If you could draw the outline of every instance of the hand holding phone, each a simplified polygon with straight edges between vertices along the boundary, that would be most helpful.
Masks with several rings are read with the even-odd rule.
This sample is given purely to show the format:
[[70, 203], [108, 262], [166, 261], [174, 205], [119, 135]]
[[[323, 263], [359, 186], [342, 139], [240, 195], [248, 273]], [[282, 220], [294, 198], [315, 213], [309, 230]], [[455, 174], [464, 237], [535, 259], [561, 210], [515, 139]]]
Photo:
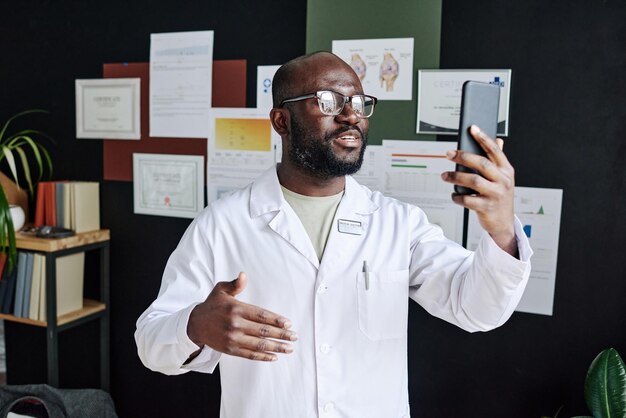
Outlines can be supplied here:
[[[487, 156], [485, 152], [482, 148], [471, 135], [469, 131], [471, 125], [476, 125], [491, 138], [496, 138], [497, 130], [500, 90], [499, 86], [481, 82], [473, 81], [467, 81], [463, 84], [460, 121], [459, 128], [458, 149], [467, 152], [483, 156]], [[477, 194], [475, 190], [461, 186], [455, 185], [455, 192], [462, 195], [473, 194]], [[456, 171], [461, 172], [479, 174], [476, 170], [457, 164]]]
[[[497, 113], [499, 102], [499, 87], [483, 83], [467, 82], [464, 87], [459, 135], [458, 151], [450, 151], [447, 155], [449, 159], [457, 164], [457, 171], [441, 173], [444, 181], [454, 184], [456, 193], [451, 196], [455, 203], [475, 212], [482, 227], [499, 247], [513, 256], [517, 256], [518, 250], [515, 232], [514, 198], [515, 188], [514, 169], [502, 151], [502, 142], [495, 137], [497, 130]], [[472, 136], [468, 128], [475, 124]], [[480, 194], [470, 188], [471, 185], [479, 190]], [[485, 158], [490, 162], [485, 164]]]

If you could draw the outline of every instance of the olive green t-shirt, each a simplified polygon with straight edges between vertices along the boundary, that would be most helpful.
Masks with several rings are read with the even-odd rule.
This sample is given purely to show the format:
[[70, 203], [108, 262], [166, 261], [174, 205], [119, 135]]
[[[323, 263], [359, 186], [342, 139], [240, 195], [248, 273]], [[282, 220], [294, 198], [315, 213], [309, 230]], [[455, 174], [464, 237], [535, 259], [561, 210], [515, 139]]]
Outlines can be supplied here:
[[319, 260], [321, 260], [336, 211], [344, 193], [343, 191], [335, 195], [320, 197], [315, 197], [298, 194], [287, 189], [281, 186], [285, 198], [300, 219], [313, 245]]

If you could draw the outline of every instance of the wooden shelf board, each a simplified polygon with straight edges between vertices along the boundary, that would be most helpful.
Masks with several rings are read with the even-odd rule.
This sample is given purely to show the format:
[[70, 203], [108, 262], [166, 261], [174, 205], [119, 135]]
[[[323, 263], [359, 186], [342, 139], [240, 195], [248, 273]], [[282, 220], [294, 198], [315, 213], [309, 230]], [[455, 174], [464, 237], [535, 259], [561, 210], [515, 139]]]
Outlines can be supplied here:
[[48, 252], [56, 251], [110, 240], [110, 231], [107, 229], [78, 233], [72, 236], [64, 238], [41, 238], [16, 232], [16, 245], [18, 249]]
[[[84, 299], [83, 304], [83, 308], [78, 310], [67, 313], [57, 317], [57, 326], [63, 325], [104, 310], [106, 309], [106, 305], [98, 301], [88, 299]], [[43, 327], [47, 327], [47, 322], [43, 321], [37, 321], [26, 318], [17, 317], [13, 315], [5, 314], [0, 314], [0, 318], [8, 321], [17, 322], [25, 324]]]

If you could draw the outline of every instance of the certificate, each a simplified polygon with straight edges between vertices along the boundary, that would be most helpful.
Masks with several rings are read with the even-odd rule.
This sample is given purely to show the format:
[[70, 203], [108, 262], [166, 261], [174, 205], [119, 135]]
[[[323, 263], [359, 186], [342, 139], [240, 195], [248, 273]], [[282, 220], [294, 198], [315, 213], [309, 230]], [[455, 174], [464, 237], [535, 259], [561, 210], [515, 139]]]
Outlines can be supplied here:
[[510, 68], [501, 70], [419, 70], [418, 75], [418, 97], [416, 133], [431, 134], [456, 135], [458, 131], [460, 115], [462, 88], [464, 81], [471, 80], [490, 83], [501, 86], [498, 119], [497, 134], [501, 136], [508, 136], [508, 123], [510, 88], [511, 72]]
[[200, 156], [133, 153], [134, 213], [187, 218], [193, 218], [204, 208], [204, 190], [203, 186], [204, 170], [204, 157]]
[[76, 134], [77, 138], [132, 139], [139, 140], [141, 136], [140, 125], [140, 78], [118, 78], [116, 79], [91, 79], [75, 80], [76, 108]]

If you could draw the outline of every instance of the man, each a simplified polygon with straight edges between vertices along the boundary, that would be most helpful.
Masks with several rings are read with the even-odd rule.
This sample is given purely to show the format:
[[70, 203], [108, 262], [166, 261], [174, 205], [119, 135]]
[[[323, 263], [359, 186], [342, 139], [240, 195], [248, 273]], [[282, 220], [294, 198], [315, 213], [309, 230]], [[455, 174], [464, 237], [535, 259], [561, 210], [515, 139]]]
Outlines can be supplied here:
[[[453, 196], [454, 201], [476, 211], [486, 232], [475, 254], [446, 239], [439, 227], [429, 224], [421, 209], [386, 197], [357, 184], [349, 175], [359, 170], [367, 141], [368, 119], [377, 100], [363, 94], [361, 83], [350, 66], [331, 53], [321, 52], [298, 58], [281, 67], [274, 78], [274, 108], [269, 115], [283, 142], [283, 163], [265, 173], [251, 185], [211, 204], [190, 226], [166, 266], [158, 298], [137, 321], [136, 339], [140, 358], [147, 367], [171, 375], [191, 371], [212, 372], [219, 361], [222, 389], [221, 416], [234, 418], [257, 417], [409, 417], [407, 378], [407, 321], [409, 296], [432, 314], [469, 331], [485, 331], [501, 325], [510, 317], [522, 294], [530, 269], [530, 247], [513, 212], [514, 172], [497, 143], [473, 127], [474, 136], [487, 152], [488, 158], [450, 151], [448, 159], [478, 170], [483, 175], [443, 173], [443, 180], [479, 191], [480, 196]], [[224, 282], [241, 271], [236, 280]]]

